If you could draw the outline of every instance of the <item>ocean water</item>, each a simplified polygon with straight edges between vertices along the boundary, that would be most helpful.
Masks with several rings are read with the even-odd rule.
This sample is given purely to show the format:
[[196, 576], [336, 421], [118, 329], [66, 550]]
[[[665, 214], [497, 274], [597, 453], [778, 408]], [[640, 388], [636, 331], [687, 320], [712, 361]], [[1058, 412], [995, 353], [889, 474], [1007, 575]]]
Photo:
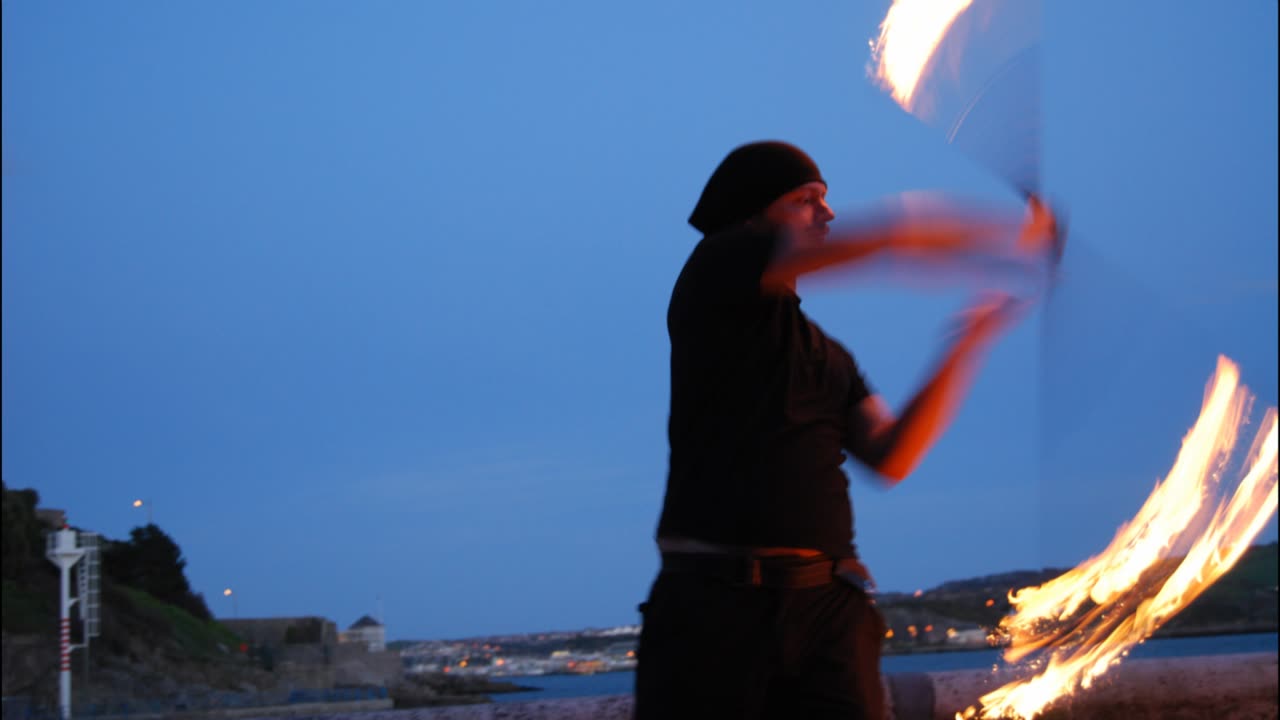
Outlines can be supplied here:
[[[524, 686], [541, 688], [536, 691], [492, 695], [493, 700], [499, 703], [520, 702], [528, 700], [625, 694], [633, 691], [634, 673], [629, 671], [581, 675], [556, 675], [503, 678]], [[1276, 632], [1179, 638], [1164, 638], [1151, 640], [1132, 648], [1129, 658], [1154, 658], [1262, 652], [1280, 652], [1280, 636]], [[882, 670], [887, 673], [938, 672], [957, 670], [990, 668], [999, 662], [999, 650], [986, 649], [971, 651], [885, 656], [882, 661]]]

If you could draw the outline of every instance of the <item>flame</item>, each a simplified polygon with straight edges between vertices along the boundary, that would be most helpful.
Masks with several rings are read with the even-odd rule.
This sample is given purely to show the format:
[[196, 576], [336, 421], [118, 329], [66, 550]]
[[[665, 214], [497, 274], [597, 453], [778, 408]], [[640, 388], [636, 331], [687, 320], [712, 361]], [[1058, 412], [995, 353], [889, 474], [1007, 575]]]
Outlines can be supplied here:
[[[1031, 717], [1059, 698], [1090, 685], [1158, 627], [1190, 603], [1237, 562], [1277, 509], [1277, 409], [1268, 409], [1242, 465], [1239, 482], [1231, 498], [1220, 501], [1211, 513], [1207, 511], [1229, 466], [1242, 425], [1247, 422], [1254, 397], [1239, 382], [1239, 368], [1228, 358], [1220, 356], [1214, 376], [1210, 379], [1199, 418], [1186, 436], [1171, 472], [1160, 482], [1134, 518], [1118, 530], [1116, 537], [1102, 553], [1044, 585], [1010, 593], [1009, 600], [1017, 612], [1001, 621], [1000, 629], [1011, 641], [1004, 658], [1013, 663], [1042, 648], [1049, 654], [1043, 672], [1029, 679], [1013, 682], [981, 697], [981, 710], [971, 707], [956, 718]], [[1184, 557], [1172, 557], [1172, 551], [1191, 543]]]
[[972, 0], [895, 0], [881, 25], [878, 39], [871, 43], [872, 59], [876, 66], [871, 76], [892, 93], [893, 99], [909, 113], [914, 109], [913, 100], [916, 88], [939, 44], [956, 18], [971, 4]]

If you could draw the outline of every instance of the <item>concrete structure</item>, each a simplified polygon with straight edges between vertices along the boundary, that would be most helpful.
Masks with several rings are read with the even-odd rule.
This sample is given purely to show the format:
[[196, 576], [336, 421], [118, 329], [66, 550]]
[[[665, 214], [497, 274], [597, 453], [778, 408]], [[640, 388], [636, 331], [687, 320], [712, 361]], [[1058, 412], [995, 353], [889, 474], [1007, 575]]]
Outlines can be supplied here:
[[332, 689], [335, 685], [335, 659], [338, 635], [335, 622], [317, 616], [260, 618], [223, 620], [222, 624], [235, 633], [258, 653], [270, 657], [279, 687], [289, 689]]
[[[1167, 720], [1217, 717], [1236, 720], [1277, 719], [1277, 655], [1273, 653], [1242, 654], [1156, 659], [1127, 660], [1100, 678], [1092, 688], [1080, 691], [1045, 710], [1054, 720]], [[976, 704], [980, 696], [1017, 678], [1005, 669], [1001, 673], [979, 670], [899, 675], [888, 677], [894, 720], [952, 720], [956, 713]]]
[[302, 616], [297, 617], [256, 618], [221, 620], [221, 624], [230, 629], [247, 642], [253, 644], [276, 648], [287, 644], [315, 643], [332, 646], [337, 644], [336, 624], [329, 620], [318, 616]]
[[389, 651], [371, 652], [361, 643], [342, 643], [337, 646], [334, 659], [333, 682], [336, 687], [368, 686], [393, 687], [404, 678], [404, 663], [398, 651]]
[[339, 643], [363, 643], [370, 652], [381, 652], [386, 650], [386, 643], [385, 626], [381, 623], [365, 614], [345, 631], [339, 634]]
[[[403, 677], [403, 662], [398, 652], [385, 650], [384, 627], [373, 621], [377, 635], [355, 635], [355, 642], [345, 633], [339, 633], [332, 621], [319, 616], [221, 620], [221, 622], [257, 651], [267, 653], [272, 657], [273, 671], [279, 679], [279, 687], [293, 689], [331, 689], [336, 687], [369, 686], [392, 687]], [[370, 652], [369, 637], [377, 638], [381, 651]], [[370, 625], [366, 624], [360, 629], [368, 629]]]

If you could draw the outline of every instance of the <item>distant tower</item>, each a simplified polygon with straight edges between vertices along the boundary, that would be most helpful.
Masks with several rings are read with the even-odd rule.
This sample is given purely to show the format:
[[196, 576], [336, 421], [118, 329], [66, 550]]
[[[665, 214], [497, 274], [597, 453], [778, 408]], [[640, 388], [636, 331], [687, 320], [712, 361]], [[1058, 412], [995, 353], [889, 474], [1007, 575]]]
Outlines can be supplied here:
[[[59, 682], [59, 716], [65, 720], [71, 718], [71, 677], [70, 608], [73, 603], [80, 602], [79, 612], [84, 623], [84, 644], [76, 647], [83, 647], [87, 650], [90, 637], [98, 635], [99, 610], [98, 535], [90, 533], [79, 534], [64, 523], [62, 528], [47, 535], [47, 558], [60, 567], [60, 659]], [[70, 571], [83, 557], [85, 561], [78, 570], [79, 593], [77, 599], [70, 598]]]

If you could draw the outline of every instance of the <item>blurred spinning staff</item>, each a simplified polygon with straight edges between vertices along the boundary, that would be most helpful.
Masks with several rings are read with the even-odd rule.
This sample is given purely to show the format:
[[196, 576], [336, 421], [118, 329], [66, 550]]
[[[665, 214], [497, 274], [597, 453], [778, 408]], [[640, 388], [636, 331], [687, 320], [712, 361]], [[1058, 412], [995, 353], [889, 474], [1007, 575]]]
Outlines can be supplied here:
[[1041, 192], [1041, 62], [1042, 10], [1040, 0], [896, 0], [881, 25], [879, 36], [873, 44], [871, 75], [906, 112], [943, 133], [947, 142], [1027, 196]]
[[795, 281], [804, 274], [889, 256], [926, 259], [936, 267], [975, 256], [1047, 265], [1057, 247], [1053, 216], [1040, 202], [1031, 202], [1025, 224], [973, 212], [900, 213], [833, 228], [825, 181], [813, 159], [791, 144], [769, 140], [733, 149], [711, 175], [689, 220], [703, 234], [676, 281], [667, 316], [671, 348], [670, 462], [664, 505], [656, 534], [663, 565], [645, 604], [635, 692], [637, 718], [710, 717], [881, 718], [884, 712], [878, 657], [885, 627], [868, 594], [872, 579], [856, 554], [848, 480], [842, 468], [848, 452], [893, 486], [908, 475], [948, 425], [986, 350], [1030, 302], [1008, 294], [984, 294], [962, 315], [938, 362], [911, 401], [897, 414], [870, 388], [851, 353], [802, 313]]

